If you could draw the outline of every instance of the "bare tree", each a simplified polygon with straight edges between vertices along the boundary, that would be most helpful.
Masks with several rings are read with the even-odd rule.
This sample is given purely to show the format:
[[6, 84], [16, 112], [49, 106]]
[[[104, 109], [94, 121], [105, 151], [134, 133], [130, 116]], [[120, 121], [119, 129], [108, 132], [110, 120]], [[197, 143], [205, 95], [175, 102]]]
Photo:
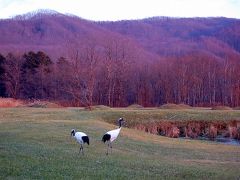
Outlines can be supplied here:
[[9, 53], [6, 57], [5, 68], [6, 72], [5, 73], [5, 80], [7, 92], [10, 97], [16, 98], [16, 99], [20, 97], [21, 82], [22, 74], [21, 67], [22, 69], [23, 60], [22, 55], [17, 54], [15, 55], [11, 53]]

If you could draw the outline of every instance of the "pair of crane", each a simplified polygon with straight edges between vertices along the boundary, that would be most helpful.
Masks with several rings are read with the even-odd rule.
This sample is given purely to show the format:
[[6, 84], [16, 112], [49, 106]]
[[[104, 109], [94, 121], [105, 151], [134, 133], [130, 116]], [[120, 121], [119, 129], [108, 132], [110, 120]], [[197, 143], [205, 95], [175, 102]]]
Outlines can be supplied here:
[[[124, 122], [124, 120], [123, 118], [119, 118], [118, 121], [119, 128], [118, 126], [118, 128], [107, 132], [103, 135], [102, 140], [104, 143], [107, 142], [107, 150], [106, 155], [110, 154], [109, 153], [109, 147], [112, 151], [112, 143], [118, 136], [120, 132], [122, 126]], [[75, 138], [76, 140], [80, 145], [79, 153], [85, 154], [84, 153], [83, 148], [83, 144], [87, 143], [89, 146], [89, 137], [83, 132], [76, 132], [75, 129], [72, 129], [71, 134], [71, 136]]]

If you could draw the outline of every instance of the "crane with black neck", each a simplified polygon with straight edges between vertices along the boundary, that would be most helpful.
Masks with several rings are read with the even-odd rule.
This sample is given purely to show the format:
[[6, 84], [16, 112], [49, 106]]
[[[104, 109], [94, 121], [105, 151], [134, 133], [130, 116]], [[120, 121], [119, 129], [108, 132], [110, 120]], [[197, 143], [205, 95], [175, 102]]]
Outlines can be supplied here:
[[119, 118], [118, 121], [119, 128], [118, 126], [118, 128], [107, 132], [103, 135], [102, 140], [105, 144], [106, 141], [108, 143], [106, 155], [110, 154], [109, 153], [109, 149], [110, 147], [112, 152], [112, 142], [116, 139], [117, 139], [118, 136], [121, 130], [123, 123], [125, 122], [123, 118]]

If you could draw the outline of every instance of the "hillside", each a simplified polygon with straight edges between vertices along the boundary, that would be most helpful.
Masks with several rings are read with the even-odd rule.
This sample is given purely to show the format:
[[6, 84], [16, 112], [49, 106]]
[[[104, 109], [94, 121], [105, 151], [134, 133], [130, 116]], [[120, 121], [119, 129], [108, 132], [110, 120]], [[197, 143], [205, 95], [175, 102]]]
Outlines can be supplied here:
[[155, 53], [161, 56], [180, 56], [189, 53], [198, 51], [202, 53], [215, 56], [219, 58], [223, 58], [227, 56], [232, 57], [239, 58], [240, 48], [240, 20], [236, 19], [220, 18], [178, 18], [156, 17], [146, 19], [130, 21], [121, 21], [109, 23], [110, 22], [102, 22], [100, 26], [107, 28], [107, 29], [135, 39], [147, 50], [153, 53]]
[[86, 20], [70, 15], [65, 15], [51, 11], [39, 11], [36, 13], [30, 13], [16, 17], [12, 19], [0, 20], [0, 51], [4, 53], [15, 51], [41, 50], [45, 51], [51, 56], [55, 57], [66, 56], [70, 47], [76, 47], [81, 48], [84, 44], [91, 43], [97, 44], [100, 47], [106, 46], [109, 42], [114, 41], [124, 42], [130, 48], [135, 51], [134, 56], [140, 57], [144, 60], [153, 59], [159, 59], [160, 57], [179, 56], [195, 52], [220, 59], [227, 57], [234, 59], [240, 59], [240, 20], [236, 19], [222, 18], [179, 18], [157, 17], [139, 20], [133, 20], [110, 22], [95, 22]]
[[[0, 96], [25, 99], [31, 98], [38, 99], [58, 101], [76, 106], [105, 105], [112, 107], [126, 107], [132, 104], [138, 104], [145, 107], [158, 106], [166, 103], [185, 104], [193, 106], [227, 106], [236, 107], [240, 106], [240, 20], [236, 19], [222, 18], [177, 18], [157, 17], [139, 20], [108, 22], [97, 22], [85, 20], [75, 16], [62, 14], [50, 11], [39, 11], [39, 12], [18, 16], [12, 19], [0, 20], [0, 68], [4, 69], [0, 73]], [[47, 66], [45, 71], [41, 71], [43, 66]]]
[[79, 18], [71, 15], [64, 15], [56, 12], [48, 11], [40, 11], [18, 16], [12, 19], [0, 20], [0, 53], [17, 52], [24, 52], [32, 50], [38, 51], [40, 50], [45, 52], [55, 59], [62, 56], [65, 57], [70, 56], [73, 49], [77, 50], [81, 50], [87, 45], [92, 45], [97, 46], [100, 50], [112, 43], [114, 40], [120, 44], [125, 44], [132, 49], [134, 55], [137, 57], [140, 51], [141, 57], [150, 58], [155, 56], [150, 54], [152, 53], [146, 51], [137, 43], [132, 39], [120, 34], [116, 32], [110, 31], [98, 25], [97, 23]]

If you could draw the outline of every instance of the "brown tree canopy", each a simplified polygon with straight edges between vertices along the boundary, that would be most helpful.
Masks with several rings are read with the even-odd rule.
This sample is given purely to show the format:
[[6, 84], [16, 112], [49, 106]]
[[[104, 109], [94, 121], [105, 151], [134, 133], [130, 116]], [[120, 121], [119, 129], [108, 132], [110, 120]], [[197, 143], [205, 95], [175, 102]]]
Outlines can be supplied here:
[[145, 106], [158, 106], [165, 103], [183, 103], [195, 106], [228, 105], [229, 106], [240, 106], [240, 61], [226, 57], [225, 61], [220, 61], [216, 58], [197, 53], [191, 53], [184, 56], [173, 58], [168, 58], [162, 61], [152, 62], [142, 62], [131, 56], [131, 51], [127, 51], [127, 47], [115, 45], [106, 46], [104, 51], [100, 50], [95, 46], [86, 46], [84, 49], [72, 51], [71, 56], [61, 57], [54, 64], [44, 52], [32, 52], [22, 55], [18, 55], [10, 53], [5, 57], [2, 56], [4, 60], [4, 64], [2, 72], [6, 72], [1, 81], [5, 86], [6, 96], [16, 98], [32, 98], [59, 101], [78, 106], [90, 106], [96, 104], [101, 104], [113, 107], [127, 106], [136, 103]]

